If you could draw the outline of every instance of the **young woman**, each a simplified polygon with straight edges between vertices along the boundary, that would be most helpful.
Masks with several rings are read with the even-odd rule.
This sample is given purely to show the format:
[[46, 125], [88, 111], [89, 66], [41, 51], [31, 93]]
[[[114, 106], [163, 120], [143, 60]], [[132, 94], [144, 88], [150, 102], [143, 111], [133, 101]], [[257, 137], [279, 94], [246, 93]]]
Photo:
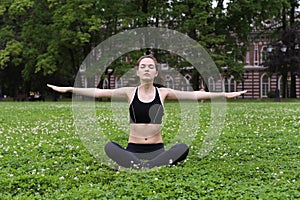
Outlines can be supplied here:
[[141, 56], [137, 63], [136, 75], [140, 78], [140, 85], [136, 87], [126, 87], [115, 89], [78, 88], [68, 87], [59, 87], [52, 85], [47, 86], [58, 92], [70, 92], [82, 95], [94, 97], [98, 98], [103, 97], [114, 97], [127, 99], [129, 104], [130, 124], [130, 133], [127, 147], [125, 148], [114, 142], [108, 142], [105, 147], [105, 151], [108, 157], [109, 157], [120, 166], [128, 168], [142, 169], [143, 168], [151, 168], [166, 165], [174, 165], [183, 160], [187, 157], [189, 150], [187, 144], [177, 144], [168, 150], [165, 150], [161, 133], [161, 128], [162, 118], [164, 114], [164, 101], [170, 99], [184, 100], [207, 99], [219, 97], [234, 98], [246, 92], [246, 91], [226, 93], [213, 93], [202, 91], [191, 91], [193, 92], [175, 90], [168, 88], [158, 88], [154, 86], [154, 80], [158, 75], [157, 60], [151, 55]]

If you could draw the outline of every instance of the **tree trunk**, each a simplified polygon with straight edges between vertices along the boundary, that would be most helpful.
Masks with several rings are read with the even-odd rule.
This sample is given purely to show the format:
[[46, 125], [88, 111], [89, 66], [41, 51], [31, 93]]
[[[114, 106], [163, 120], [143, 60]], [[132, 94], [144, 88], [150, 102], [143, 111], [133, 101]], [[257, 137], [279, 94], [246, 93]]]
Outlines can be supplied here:
[[283, 98], [287, 98], [287, 74], [283, 74], [282, 77], [282, 81], [283, 85], [282, 90], [284, 91], [281, 91], [282, 96]]
[[[142, 7], [142, 12], [146, 14], [148, 13], [148, 0], [143, 0]], [[144, 20], [143, 18], [144, 21], [142, 23], [145, 28], [148, 24], [147, 21], [147, 16]]]
[[192, 76], [193, 82], [193, 89], [194, 91], [198, 91], [199, 89], [199, 75], [200, 75], [198, 71], [196, 69], [194, 73], [193, 74], [193, 78]]
[[290, 94], [290, 98], [297, 98], [296, 93], [296, 76], [293, 72], [291, 75], [291, 79]]

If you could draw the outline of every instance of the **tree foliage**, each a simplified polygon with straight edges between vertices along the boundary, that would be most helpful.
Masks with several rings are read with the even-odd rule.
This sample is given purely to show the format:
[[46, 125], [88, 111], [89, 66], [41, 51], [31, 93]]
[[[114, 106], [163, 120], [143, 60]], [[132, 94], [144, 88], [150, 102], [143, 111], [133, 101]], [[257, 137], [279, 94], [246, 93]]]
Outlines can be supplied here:
[[[281, 17], [269, 19], [263, 22], [263, 27], [269, 31], [269, 33], [271, 29], [271, 39], [270, 43], [275, 47], [273, 53], [269, 57], [268, 68], [269, 72], [278, 74], [282, 76], [282, 82], [283, 86], [281, 91], [283, 97], [287, 97], [296, 98], [296, 75], [300, 73], [300, 51], [299, 47], [300, 43], [300, 32], [299, 13], [297, 10], [300, 2], [296, 0], [287, 0], [285, 1], [279, 1], [273, 5], [277, 7], [278, 15]], [[290, 91], [288, 93], [288, 76], [290, 73], [291, 81]], [[285, 53], [280, 50], [284, 46], [286, 49]]]
[[[71, 84], [74, 80], [81, 63], [91, 50], [107, 38], [124, 30], [148, 26], [170, 28], [186, 34], [203, 46], [210, 54], [219, 68], [227, 67], [228, 76], [233, 75], [238, 80], [242, 71], [244, 57], [248, 44], [247, 35], [254, 29], [261, 29], [266, 28], [266, 24], [271, 24], [273, 29], [279, 28], [274, 22], [282, 22], [283, 10], [295, 19], [297, 14], [294, 8], [299, 7], [296, 0], [280, 0], [276, 1], [266, 0], [258, 1], [238, 0], [232, 0], [225, 6], [223, 0], [190, 0], [186, 1], [178, 0], [157, 0], [153, 1], [147, 0], [74, 0], [70, 1], [52, 0], [5, 0], [0, 6], [0, 87], [14, 95], [20, 90], [24, 92], [33, 89], [43, 90], [47, 81], [58, 84]], [[131, 52], [114, 62], [115, 73], [123, 73], [130, 66], [122, 61], [126, 56], [134, 61], [143, 52], [139, 52]], [[187, 61], [178, 63], [178, 56], [158, 50], [154, 50], [160, 60], [172, 63], [174, 67], [180, 67], [188, 65]]]

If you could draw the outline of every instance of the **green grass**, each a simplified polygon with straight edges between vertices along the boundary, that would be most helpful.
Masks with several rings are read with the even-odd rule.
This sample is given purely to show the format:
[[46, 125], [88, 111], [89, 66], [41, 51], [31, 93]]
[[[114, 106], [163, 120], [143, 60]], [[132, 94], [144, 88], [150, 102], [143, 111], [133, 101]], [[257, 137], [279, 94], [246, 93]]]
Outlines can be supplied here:
[[[198, 155], [205, 132], [210, 122], [210, 103], [201, 104], [199, 112], [201, 116], [198, 129], [187, 161], [175, 167], [164, 167], [147, 171], [138, 172], [125, 169], [117, 172], [97, 161], [88, 151], [75, 132], [71, 102], [0, 102], [1, 113], [0, 118], [0, 199], [300, 199], [300, 113], [300, 102], [285, 102], [281, 103], [267, 102], [262, 103], [255, 101], [254, 103], [248, 102], [231, 102], [227, 104], [227, 115], [223, 130], [217, 143], [209, 154], [201, 159]], [[97, 103], [97, 112], [100, 119], [106, 119], [107, 126], [105, 130], [111, 133], [110, 138], [126, 145], [127, 136], [124, 131], [116, 129], [115, 124], [111, 121], [110, 102]], [[164, 123], [165, 141], [168, 142], [178, 128], [179, 120], [176, 114], [178, 105], [174, 103], [166, 103], [166, 111], [175, 114], [168, 117], [174, 121]]]

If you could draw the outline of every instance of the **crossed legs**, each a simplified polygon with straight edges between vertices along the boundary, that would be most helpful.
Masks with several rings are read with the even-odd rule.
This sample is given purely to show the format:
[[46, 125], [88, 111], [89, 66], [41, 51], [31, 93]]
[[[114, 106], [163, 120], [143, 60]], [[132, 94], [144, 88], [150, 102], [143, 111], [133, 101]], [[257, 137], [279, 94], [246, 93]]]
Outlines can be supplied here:
[[[189, 149], [187, 145], [183, 144], [177, 144], [175, 145], [171, 148], [169, 150], [163, 151], [154, 157], [149, 160], [150, 161], [145, 162], [140, 159], [138, 154], [129, 151], [125, 149], [118, 144], [114, 142], [108, 142], [105, 147], [105, 151], [108, 157], [110, 158], [119, 165], [126, 168], [132, 168], [136, 169], [149, 168], [157, 167], [167, 165], [175, 165], [186, 158], [189, 152]], [[148, 152], [146, 152], [142, 154], [148, 154]]]

